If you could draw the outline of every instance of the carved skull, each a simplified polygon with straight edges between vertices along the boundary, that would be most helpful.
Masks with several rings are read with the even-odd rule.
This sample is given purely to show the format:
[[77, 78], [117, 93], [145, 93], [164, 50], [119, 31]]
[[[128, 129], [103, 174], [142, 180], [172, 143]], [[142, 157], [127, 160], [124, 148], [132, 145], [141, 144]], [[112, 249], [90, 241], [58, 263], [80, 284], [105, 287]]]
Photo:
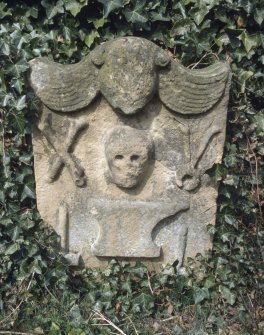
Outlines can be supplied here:
[[144, 131], [131, 128], [129, 127], [124, 126], [113, 129], [108, 135], [105, 142], [105, 153], [108, 166], [108, 175], [111, 181], [120, 187], [127, 188], [131, 188], [137, 186], [143, 179], [148, 168], [153, 150], [153, 144]]

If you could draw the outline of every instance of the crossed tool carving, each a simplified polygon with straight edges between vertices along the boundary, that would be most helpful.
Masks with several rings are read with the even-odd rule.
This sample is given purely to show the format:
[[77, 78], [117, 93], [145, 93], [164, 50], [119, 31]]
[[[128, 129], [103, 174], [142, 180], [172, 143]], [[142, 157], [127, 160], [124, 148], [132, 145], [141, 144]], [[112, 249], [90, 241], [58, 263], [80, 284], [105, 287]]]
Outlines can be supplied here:
[[[200, 180], [201, 176], [205, 173], [208, 168], [206, 167], [198, 168], [198, 164], [203, 157], [205, 151], [207, 147], [212, 140], [213, 137], [221, 132], [221, 126], [213, 125], [206, 134], [205, 133], [203, 138], [195, 153], [194, 153], [190, 164], [183, 169], [177, 171], [176, 180], [177, 185], [181, 188], [184, 187], [184, 189], [188, 191], [192, 191], [200, 185]], [[184, 185], [184, 180], [189, 179], [188, 183]]]
[[88, 123], [82, 120], [77, 120], [69, 121], [69, 127], [66, 138], [62, 138], [56, 133], [52, 127], [52, 115], [48, 114], [43, 123], [43, 127], [41, 131], [49, 143], [55, 151], [55, 153], [51, 159], [48, 174], [48, 182], [53, 182], [58, 176], [64, 165], [67, 168], [76, 186], [81, 187], [85, 186], [86, 182], [86, 177], [83, 169], [73, 154], [73, 145], [78, 136], [80, 132], [88, 127]]

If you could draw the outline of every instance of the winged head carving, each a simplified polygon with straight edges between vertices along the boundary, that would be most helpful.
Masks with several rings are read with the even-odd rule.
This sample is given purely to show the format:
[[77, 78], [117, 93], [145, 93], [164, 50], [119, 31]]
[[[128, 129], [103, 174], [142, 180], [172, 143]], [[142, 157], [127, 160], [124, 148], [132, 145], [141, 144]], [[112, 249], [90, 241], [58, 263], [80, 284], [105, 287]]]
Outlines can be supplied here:
[[206, 68], [197, 70], [190, 70], [177, 63], [168, 53], [146, 39], [135, 37], [123, 37], [103, 44], [94, 49], [90, 54], [77, 64], [67, 65], [58, 64], [46, 58], [37, 58], [30, 61], [31, 71], [30, 82], [36, 94], [46, 106], [52, 110], [63, 112], [72, 112], [77, 111], [89, 105], [100, 92], [113, 107], [128, 115], [138, 113], [151, 99], [157, 92], [161, 100], [172, 111], [183, 114], [196, 114], [203, 113], [211, 109], [220, 99], [224, 93], [229, 74], [229, 65], [223, 62], [218, 62]]

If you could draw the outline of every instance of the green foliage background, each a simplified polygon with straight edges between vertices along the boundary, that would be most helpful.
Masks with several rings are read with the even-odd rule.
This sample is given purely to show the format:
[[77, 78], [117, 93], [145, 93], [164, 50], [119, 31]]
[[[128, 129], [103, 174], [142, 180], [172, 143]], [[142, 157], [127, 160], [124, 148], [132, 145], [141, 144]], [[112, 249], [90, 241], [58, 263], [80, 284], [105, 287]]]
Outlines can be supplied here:
[[[264, 236], [263, 222], [264, 100], [264, 0], [152, 0], [44, 0], [40, 1], [26, 0], [22, 1], [0, 1], [0, 132], [1, 136], [0, 213], [0, 332], [4, 330], [56, 335], [112, 334], [117, 333], [142, 334], [264, 334], [263, 292]], [[206, 257], [199, 255], [186, 266], [187, 276], [177, 275], [172, 267], [161, 274], [150, 274], [142, 264], [130, 265], [113, 261], [105, 271], [69, 269], [58, 251], [58, 237], [54, 232], [43, 227], [36, 209], [31, 138], [32, 125], [40, 104], [28, 86], [28, 61], [34, 57], [47, 56], [61, 63], [72, 63], [78, 61], [97, 45], [112, 38], [128, 35], [140, 36], [151, 40], [163, 48], [167, 49], [187, 67], [202, 67], [218, 59], [225, 59], [230, 63], [233, 73], [224, 160], [222, 164], [214, 167], [209, 173], [220, 182], [217, 221], [216, 227], [207, 227], [211, 233], [215, 233], [213, 254]]]

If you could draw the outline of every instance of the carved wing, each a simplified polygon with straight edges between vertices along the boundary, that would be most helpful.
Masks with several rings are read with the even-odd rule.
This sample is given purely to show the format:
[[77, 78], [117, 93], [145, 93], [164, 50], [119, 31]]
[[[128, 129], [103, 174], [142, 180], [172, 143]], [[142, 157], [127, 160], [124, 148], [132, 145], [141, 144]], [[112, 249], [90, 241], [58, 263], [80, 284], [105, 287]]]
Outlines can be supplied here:
[[161, 70], [159, 76], [159, 95], [161, 100], [167, 107], [176, 112], [183, 114], [197, 114], [205, 112], [212, 108], [220, 99], [224, 93], [229, 74], [229, 67], [227, 63], [222, 62], [218, 62], [204, 69], [192, 70], [186, 68], [172, 60], [169, 68]]
[[92, 62], [91, 59], [90, 55], [77, 64], [65, 65], [53, 62], [47, 58], [37, 58], [30, 61], [31, 73], [30, 78], [31, 84], [36, 94], [46, 106], [56, 111], [66, 112], [70, 112], [78, 110], [88, 105], [95, 97], [99, 91], [99, 84], [97, 79], [98, 75], [98, 70]]

